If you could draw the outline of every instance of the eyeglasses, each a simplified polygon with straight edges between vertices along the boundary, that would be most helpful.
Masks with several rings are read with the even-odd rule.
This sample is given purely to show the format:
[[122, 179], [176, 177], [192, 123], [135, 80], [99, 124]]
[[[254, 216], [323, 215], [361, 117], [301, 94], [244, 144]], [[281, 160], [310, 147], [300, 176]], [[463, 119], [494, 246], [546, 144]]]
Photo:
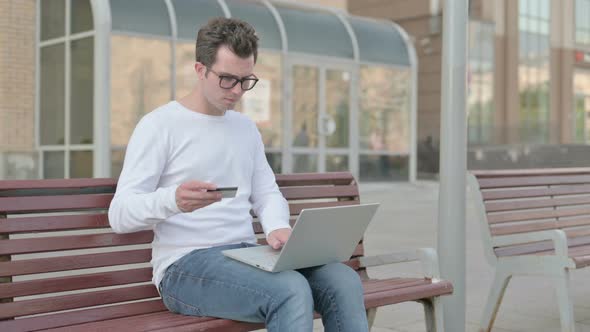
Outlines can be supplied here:
[[219, 86], [224, 89], [231, 89], [235, 87], [238, 82], [240, 83], [241, 89], [245, 91], [250, 90], [255, 86], [259, 79], [254, 75], [252, 74], [253, 77], [238, 78], [238, 77], [232, 75], [220, 74], [211, 69], [212, 68], [207, 67], [207, 70], [219, 77]]

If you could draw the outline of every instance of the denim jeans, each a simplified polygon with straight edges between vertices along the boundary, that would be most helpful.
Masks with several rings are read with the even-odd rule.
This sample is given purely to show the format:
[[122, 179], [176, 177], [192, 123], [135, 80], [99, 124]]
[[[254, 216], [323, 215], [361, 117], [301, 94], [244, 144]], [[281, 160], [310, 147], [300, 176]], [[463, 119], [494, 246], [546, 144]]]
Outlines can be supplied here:
[[245, 247], [253, 245], [244, 243], [196, 250], [184, 256], [167, 269], [160, 285], [163, 302], [170, 311], [184, 315], [209, 316], [249, 322], [264, 322], [269, 332], [304, 332], [313, 330], [313, 310], [321, 314], [325, 331], [352, 331], [357, 332], [368, 331], [368, 327], [363, 298], [363, 290], [359, 276], [353, 269], [341, 263], [336, 263], [293, 271], [270, 273], [226, 257], [220, 251], [227, 249]]

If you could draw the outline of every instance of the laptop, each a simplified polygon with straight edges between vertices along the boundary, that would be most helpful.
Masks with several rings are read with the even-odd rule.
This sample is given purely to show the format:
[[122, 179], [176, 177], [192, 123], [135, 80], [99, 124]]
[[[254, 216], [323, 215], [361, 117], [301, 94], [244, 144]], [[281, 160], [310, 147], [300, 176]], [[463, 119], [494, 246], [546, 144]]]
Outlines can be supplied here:
[[226, 256], [270, 272], [278, 272], [315, 266], [336, 262], [347, 261], [353, 253], [380, 204], [377, 203], [346, 206], [303, 209], [298, 217], [289, 239], [279, 251], [267, 245], [225, 250], [221, 252]]

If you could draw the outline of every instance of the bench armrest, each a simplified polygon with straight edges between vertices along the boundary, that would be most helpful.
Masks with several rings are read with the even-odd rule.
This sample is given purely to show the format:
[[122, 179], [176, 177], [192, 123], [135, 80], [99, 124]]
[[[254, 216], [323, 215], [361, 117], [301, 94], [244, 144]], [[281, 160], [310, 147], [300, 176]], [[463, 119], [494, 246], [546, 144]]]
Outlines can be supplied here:
[[440, 275], [438, 263], [438, 257], [436, 251], [431, 248], [420, 248], [420, 249], [397, 252], [386, 254], [371, 256], [366, 256], [359, 259], [361, 267], [379, 266], [382, 265], [416, 261], [420, 261], [425, 278], [436, 279], [440, 279]]
[[532, 242], [550, 240], [553, 242], [555, 253], [558, 256], [568, 257], [568, 249], [567, 236], [563, 230], [547, 230], [541, 231], [527, 233], [506, 235], [492, 238], [492, 243], [493, 247], [501, 246], [505, 246], [517, 244], [524, 244]]

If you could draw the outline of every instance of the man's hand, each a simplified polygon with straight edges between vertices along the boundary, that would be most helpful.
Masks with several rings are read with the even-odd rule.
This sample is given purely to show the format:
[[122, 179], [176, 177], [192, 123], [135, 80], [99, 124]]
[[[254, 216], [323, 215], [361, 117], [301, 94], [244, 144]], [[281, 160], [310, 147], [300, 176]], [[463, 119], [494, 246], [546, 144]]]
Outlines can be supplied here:
[[273, 231], [268, 235], [267, 240], [268, 244], [274, 249], [278, 249], [282, 248], [289, 238], [291, 234], [291, 229], [287, 228], [282, 228]]
[[183, 212], [191, 212], [204, 207], [221, 200], [222, 196], [221, 192], [207, 192], [207, 190], [216, 190], [216, 184], [197, 181], [190, 181], [182, 184], [177, 188], [175, 195], [177, 207]]

